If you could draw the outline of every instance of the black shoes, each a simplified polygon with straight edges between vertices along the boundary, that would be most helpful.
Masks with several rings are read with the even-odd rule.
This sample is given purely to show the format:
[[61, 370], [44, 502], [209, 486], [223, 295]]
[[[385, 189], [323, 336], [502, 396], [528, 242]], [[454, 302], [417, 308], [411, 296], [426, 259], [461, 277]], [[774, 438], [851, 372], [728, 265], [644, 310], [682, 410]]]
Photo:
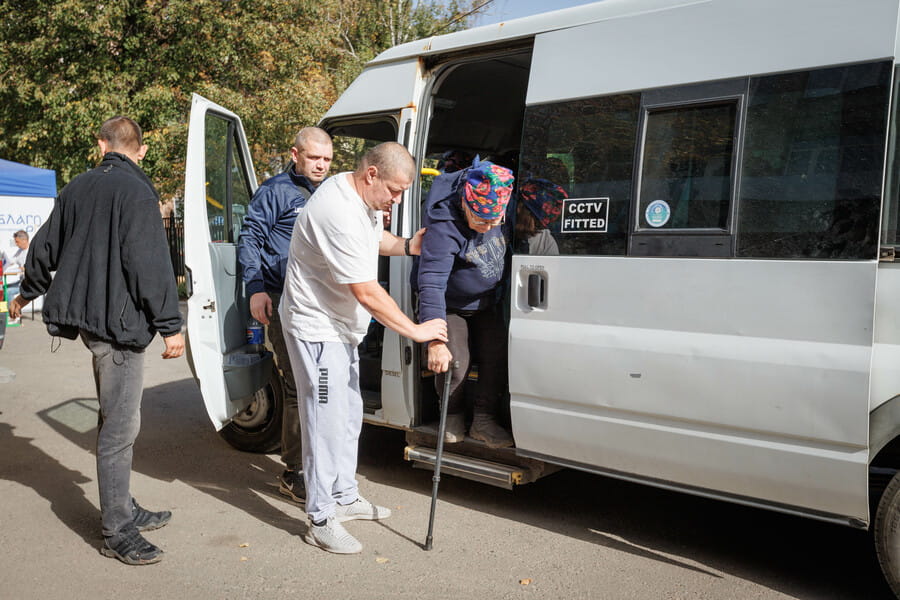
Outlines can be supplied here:
[[105, 539], [104, 544], [99, 551], [105, 556], [115, 558], [129, 565], [144, 565], [159, 562], [162, 558], [163, 551], [159, 548], [143, 538], [135, 526], [131, 525], [125, 528], [115, 535]]
[[305, 505], [306, 496], [305, 489], [305, 485], [302, 471], [297, 471], [285, 470], [279, 478], [280, 485], [279, 492], [298, 504]]
[[164, 526], [170, 521], [172, 514], [170, 511], [151, 512], [143, 508], [132, 497], [133, 508], [132, 512], [133, 516], [133, 523], [138, 532], [158, 529]]
[[170, 511], [151, 512], [143, 508], [132, 497], [132, 511], [133, 521], [113, 536], [105, 538], [104, 544], [99, 551], [105, 556], [115, 558], [129, 565], [143, 565], [156, 563], [162, 560], [163, 550], [146, 540], [139, 532], [158, 529], [166, 525], [170, 520], [172, 515]]

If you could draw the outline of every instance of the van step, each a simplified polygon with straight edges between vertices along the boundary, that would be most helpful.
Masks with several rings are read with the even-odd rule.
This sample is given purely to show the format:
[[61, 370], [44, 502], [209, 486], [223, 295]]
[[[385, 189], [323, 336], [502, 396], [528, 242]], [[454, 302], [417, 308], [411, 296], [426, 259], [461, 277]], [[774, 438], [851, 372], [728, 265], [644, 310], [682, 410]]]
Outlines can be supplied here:
[[[518, 485], [535, 480], [528, 468], [488, 461], [452, 453], [444, 451], [442, 456], [441, 473], [453, 475], [467, 479], [508, 489], [512, 489], [514, 485]], [[436, 459], [436, 449], [427, 447], [410, 445], [405, 448], [404, 455], [406, 460], [412, 462], [414, 467], [433, 470]]]

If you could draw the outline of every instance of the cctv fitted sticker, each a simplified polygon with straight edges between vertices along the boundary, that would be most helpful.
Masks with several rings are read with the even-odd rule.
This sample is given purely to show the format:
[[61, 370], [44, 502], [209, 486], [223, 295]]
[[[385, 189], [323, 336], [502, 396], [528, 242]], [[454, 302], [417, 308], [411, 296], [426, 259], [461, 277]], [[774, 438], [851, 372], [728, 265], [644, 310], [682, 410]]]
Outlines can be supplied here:
[[607, 233], [609, 202], [609, 197], [598, 198], [565, 199], [563, 203], [562, 220], [560, 232], [564, 234], [571, 233]]
[[648, 205], [645, 211], [645, 217], [647, 224], [653, 227], [662, 227], [667, 223], [671, 215], [671, 210], [669, 204], [663, 200], [655, 200]]

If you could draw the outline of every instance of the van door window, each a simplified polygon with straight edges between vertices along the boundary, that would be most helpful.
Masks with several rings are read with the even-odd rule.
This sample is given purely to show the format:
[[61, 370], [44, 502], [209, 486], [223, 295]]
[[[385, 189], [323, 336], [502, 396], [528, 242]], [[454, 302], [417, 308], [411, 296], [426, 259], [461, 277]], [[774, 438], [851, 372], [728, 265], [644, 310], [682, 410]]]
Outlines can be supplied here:
[[[640, 100], [640, 94], [626, 94], [532, 106], [526, 108], [521, 160], [519, 172], [514, 247], [517, 253], [577, 255], [622, 255], [626, 253], [632, 192], [634, 155]], [[553, 236], [553, 245], [542, 242], [548, 233]]]
[[876, 258], [887, 111], [892, 64], [880, 62], [751, 78], [749, 95], [745, 155], [741, 180], [740, 216], [737, 255], [742, 257], [785, 258], [870, 259]]
[[232, 121], [207, 112], [205, 149], [206, 157], [206, 207], [211, 241], [233, 243], [237, 238], [252, 194], [242, 168], [237, 131]]

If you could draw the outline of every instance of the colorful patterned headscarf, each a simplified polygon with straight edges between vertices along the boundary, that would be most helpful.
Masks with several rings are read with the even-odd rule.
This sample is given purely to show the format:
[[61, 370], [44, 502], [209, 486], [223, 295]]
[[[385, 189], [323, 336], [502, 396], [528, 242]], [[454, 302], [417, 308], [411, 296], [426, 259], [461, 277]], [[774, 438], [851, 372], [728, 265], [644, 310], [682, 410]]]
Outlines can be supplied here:
[[465, 175], [465, 182], [463, 193], [467, 205], [476, 217], [486, 220], [496, 219], [504, 215], [506, 207], [510, 199], [514, 178], [511, 170], [487, 161], [482, 161], [476, 156], [472, 166]]
[[542, 226], [546, 228], [560, 217], [562, 210], [563, 200], [569, 197], [563, 188], [549, 180], [532, 178], [525, 181], [519, 188], [519, 194], [520, 200]]

